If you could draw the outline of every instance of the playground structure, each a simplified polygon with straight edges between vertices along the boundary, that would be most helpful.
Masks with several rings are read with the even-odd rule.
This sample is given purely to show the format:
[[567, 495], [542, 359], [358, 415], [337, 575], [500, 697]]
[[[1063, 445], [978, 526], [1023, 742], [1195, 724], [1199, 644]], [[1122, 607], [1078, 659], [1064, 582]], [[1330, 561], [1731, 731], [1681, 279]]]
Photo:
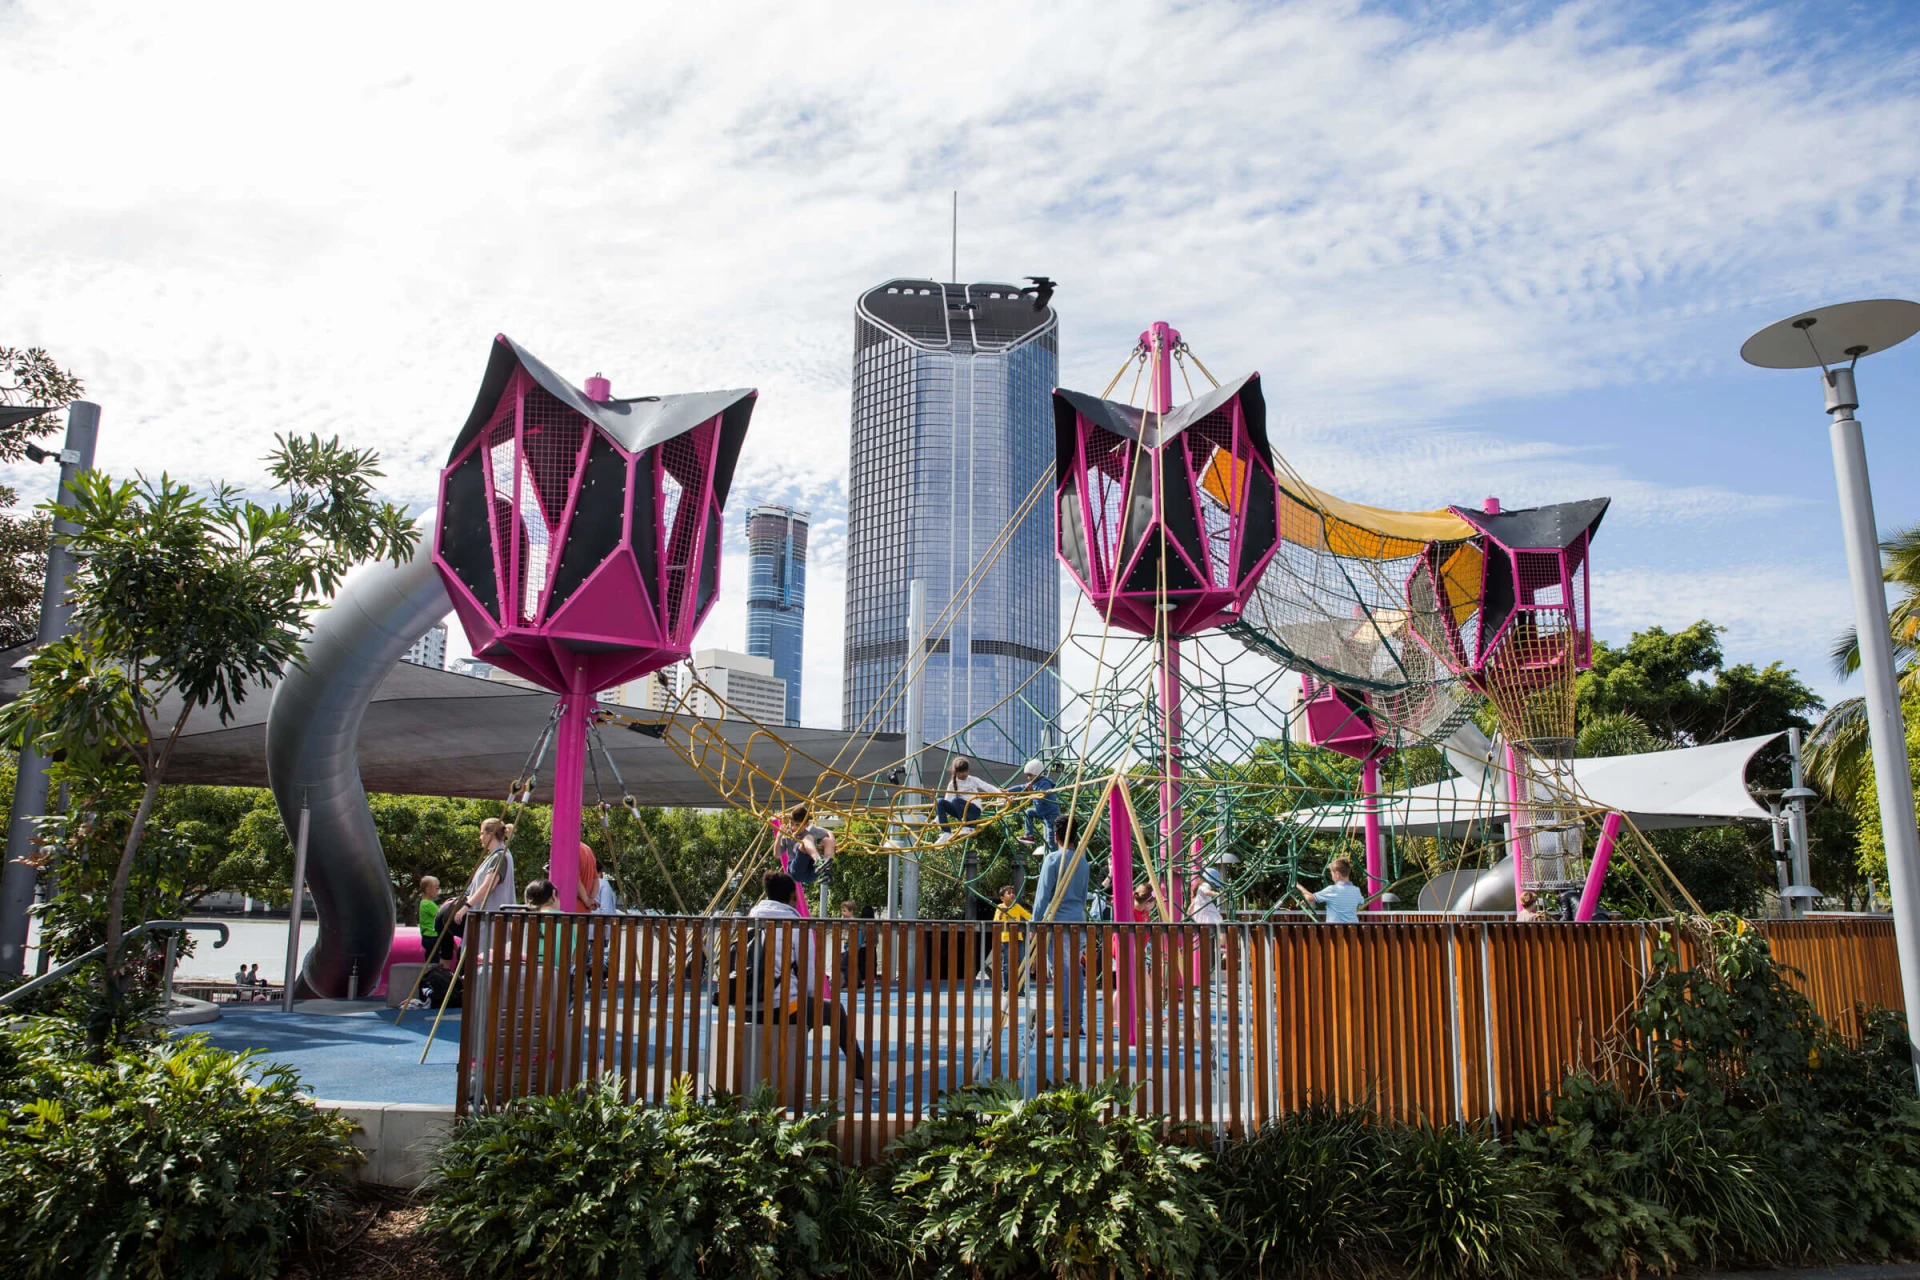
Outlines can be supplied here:
[[718, 597], [723, 510], [757, 393], [745, 390], [615, 399], [605, 377], [590, 378], [583, 394], [502, 334], [496, 338], [478, 398], [441, 475], [435, 563], [475, 655], [558, 694], [550, 875], [562, 904], [576, 900], [582, 804], [596, 694], [689, 656], [693, 636]]
[[[1052, 502], [1059, 550], [1098, 629], [1069, 629], [1053, 657], [1093, 671], [1063, 696], [1048, 763], [1062, 808], [1079, 818], [1075, 858], [1090, 857], [1097, 830], [1108, 836], [1107, 881], [1117, 922], [1134, 918], [1132, 886], [1147, 889], [1161, 919], [1187, 918], [1200, 885], [1237, 916], [1272, 914], [1291, 884], [1318, 877], [1330, 852], [1327, 813], [1342, 810], [1362, 832], [1371, 910], [1389, 905], [1394, 884], [1453, 870], [1442, 909], [1515, 910], [1530, 893], [1582, 893], [1576, 915], [1589, 918], [1621, 821], [1581, 798], [1567, 768], [1574, 674], [1590, 659], [1587, 552], [1606, 500], [1516, 511], [1457, 508], [1404, 513], [1348, 502], [1308, 486], [1271, 444], [1259, 375], [1220, 386], [1169, 324], [1150, 325], [1103, 395], [1055, 392], [1057, 463], [978, 558], [964, 594], [1007, 545], [1007, 532], [1041, 501]], [[719, 801], [760, 814], [768, 828], [704, 911], [729, 911], [771, 856], [778, 813], [803, 800], [835, 830], [841, 856], [889, 856], [924, 864], [938, 840], [924, 758], [875, 772], [865, 761], [876, 735], [856, 729], [830, 755], [803, 752], [778, 725], [755, 725], [745, 743], [684, 712], [695, 692], [740, 718], [724, 697], [689, 678], [663, 713], [599, 705], [595, 692], [684, 658], [717, 590], [721, 512], [754, 400], [750, 390], [616, 401], [603, 378], [578, 391], [504, 336], [496, 340], [475, 406], [449, 454], [429, 575], [420, 561], [388, 574], [393, 627], [336, 607], [315, 631], [338, 676], [356, 663], [384, 670], [406, 643], [397, 633], [451, 600], [477, 654], [559, 695], [552, 720], [508, 789], [512, 804], [527, 801], [549, 745], [556, 749], [554, 851], [576, 847], [591, 743], [602, 725], [625, 723], [663, 742], [710, 782]], [[1435, 836], [1412, 866], [1409, 841], [1380, 822], [1382, 777], [1398, 754], [1431, 744], [1466, 778], [1500, 777], [1506, 800], [1444, 851]], [[355, 877], [370, 881], [381, 860], [358, 785], [334, 788], [339, 813], [315, 814], [316, 836], [345, 834]], [[278, 735], [328, 746], [332, 775], [351, 770], [352, 696], [337, 696], [329, 719]], [[323, 948], [341, 908], [392, 919], [385, 883], [323, 905]], [[968, 733], [1015, 706], [1035, 710], [1024, 690], [922, 755], [969, 753]], [[1023, 796], [984, 816], [974, 837], [1006, 833], [1028, 803]], [[302, 801], [288, 770], [273, 781], [291, 830]], [[563, 902], [570, 899], [576, 859], [562, 855], [550, 868]], [[954, 874], [973, 895], [991, 868], [969, 857]], [[363, 976], [381, 965], [373, 939], [349, 947]], [[1105, 398], [1131, 367], [1141, 406]], [[1595, 859], [1584, 859], [1584, 828], [1605, 819]], [[947, 623], [935, 616], [920, 648], [931, 652]], [[1471, 723], [1482, 708], [1498, 732], [1491, 740]], [[917, 662], [890, 695], [908, 701]], [[1173, 404], [1174, 371], [1187, 383], [1188, 401]], [[1289, 711], [1294, 681], [1305, 678], [1303, 704]], [[1212, 386], [1194, 395], [1190, 367]]]
[[[1488, 865], [1454, 880], [1458, 899], [1439, 906], [1514, 911], [1532, 896], [1581, 894], [1552, 913], [1591, 919], [1620, 820], [1580, 797], [1569, 768], [1574, 677], [1591, 659], [1587, 550], [1607, 500], [1503, 512], [1491, 498], [1483, 508], [1400, 513], [1343, 501], [1308, 486], [1272, 448], [1257, 374], [1172, 405], [1172, 372], [1189, 364], [1214, 381], [1173, 328], [1161, 322], [1144, 331], [1131, 358], [1148, 389], [1144, 407], [1064, 390], [1056, 392], [1058, 552], [1099, 622], [1096, 636], [1071, 632], [1057, 654], [1092, 660], [1092, 684], [1067, 691], [1057, 728], [1062, 807], [1082, 816], [1081, 856], [1102, 818], [1109, 838], [1109, 885], [1147, 885], [1162, 918], [1183, 918], [1202, 878], [1244, 912], [1257, 885], [1299, 879], [1310, 840], [1326, 826], [1293, 821], [1308, 808], [1323, 820], [1333, 789], [1344, 789], [1363, 834], [1370, 909], [1390, 906], [1393, 879], [1378, 811], [1382, 767], [1399, 750], [1440, 744], [1459, 773], [1503, 778], [1502, 817], [1461, 841], [1461, 854]], [[767, 815], [800, 799], [842, 818], [841, 851], [921, 858], [932, 790], [889, 778], [835, 773], [830, 760], [805, 794], [714, 736], [662, 719], [656, 726], [732, 803]], [[1298, 713], [1273, 716], [1295, 672], [1306, 681]], [[1358, 765], [1344, 778], [1305, 748], [1324, 747]], [[1583, 856], [1587, 822], [1605, 822], [1596, 859]], [[1132, 893], [1113, 891], [1113, 920], [1134, 919]], [[1220, 654], [1219, 634], [1237, 640], [1253, 663]], [[950, 756], [968, 751], [966, 730], [934, 748]], [[1471, 723], [1483, 706], [1499, 731], [1494, 742]], [[981, 827], [1018, 816], [1016, 801]], [[961, 871], [970, 889], [984, 869]]]

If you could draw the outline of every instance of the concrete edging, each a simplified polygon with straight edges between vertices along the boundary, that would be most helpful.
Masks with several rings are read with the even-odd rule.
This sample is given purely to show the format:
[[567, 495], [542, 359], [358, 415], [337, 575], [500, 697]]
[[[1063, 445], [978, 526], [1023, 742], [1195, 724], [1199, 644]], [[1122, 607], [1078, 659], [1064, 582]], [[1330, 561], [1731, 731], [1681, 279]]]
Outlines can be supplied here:
[[432, 1161], [455, 1125], [455, 1108], [450, 1104], [396, 1103], [310, 1098], [316, 1108], [331, 1110], [355, 1123], [354, 1143], [367, 1157], [358, 1172], [359, 1181], [410, 1190], [421, 1184]]

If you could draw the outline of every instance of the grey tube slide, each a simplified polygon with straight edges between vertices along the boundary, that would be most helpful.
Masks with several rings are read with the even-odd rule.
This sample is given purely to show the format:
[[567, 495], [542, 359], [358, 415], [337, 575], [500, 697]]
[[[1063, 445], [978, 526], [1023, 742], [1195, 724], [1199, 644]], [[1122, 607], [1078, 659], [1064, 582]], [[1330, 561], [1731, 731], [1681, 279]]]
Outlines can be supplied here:
[[361, 992], [373, 988], [390, 952], [394, 933], [395, 901], [387, 866], [358, 770], [357, 741], [366, 707], [399, 658], [452, 606], [432, 561], [433, 531], [427, 528], [412, 559], [399, 567], [386, 563], [362, 566], [351, 574], [332, 604], [318, 615], [305, 646], [306, 664], [289, 672], [274, 692], [267, 723], [266, 752], [270, 785], [287, 831], [296, 832], [303, 801], [311, 808], [306, 882], [320, 914], [317, 940], [302, 967], [297, 995], [344, 998], [356, 966]]
[[[1508, 912], [1516, 909], [1514, 880], [1515, 860], [1509, 853], [1483, 872], [1457, 872], [1451, 883], [1452, 893], [1444, 909], [1449, 912]], [[1477, 787], [1483, 785], [1499, 754], [1499, 748], [1473, 722], [1467, 722], [1442, 744], [1449, 761], [1465, 780]]]

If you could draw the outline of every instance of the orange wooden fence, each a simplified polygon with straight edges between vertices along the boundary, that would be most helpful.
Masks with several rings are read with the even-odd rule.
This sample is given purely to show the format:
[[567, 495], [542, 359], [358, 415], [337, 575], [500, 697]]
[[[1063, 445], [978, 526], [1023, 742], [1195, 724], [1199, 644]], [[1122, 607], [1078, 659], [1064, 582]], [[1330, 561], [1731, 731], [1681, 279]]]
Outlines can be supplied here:
[[[998, 925], [956, 922], [770, 921], [503, 913], [473, 918], [457, 1099], [462, 1110], [565, 1089], [610, 1072], [628, 1097], [660, 1101], [678, 1077], [737, 1093], [769, 1081], [787, 1106], [840, 1112], [839, 1138], [850, 1159], [873, 1160], [952, 1087], [1010, 1077], [1030, 1090], [1117, 1075], [1139, 1086], [1136, 1108], [1233, 1138], [1315, 1098], [1371, 1102], [1381, 1113], [1405, 1120], [1487, 1121], [1500, 1128], [1542, 1117], [1557, 1081], [1571, 1068], [1599, 1063], [1607, 1046], [1632, 1045], [1630, 1017], [1660, 926], [1641, 922], [1574, 924], [1431, 918], [1344, 926], [1312, 924], [1014, 926], [1005, 945]], [[1873, 918], [1772, 922], [1761, 926], [1822, 1014], [1848, 1034], [1859, 1033], [1854, 1004], [1901, 1007], [1891, 923]]]

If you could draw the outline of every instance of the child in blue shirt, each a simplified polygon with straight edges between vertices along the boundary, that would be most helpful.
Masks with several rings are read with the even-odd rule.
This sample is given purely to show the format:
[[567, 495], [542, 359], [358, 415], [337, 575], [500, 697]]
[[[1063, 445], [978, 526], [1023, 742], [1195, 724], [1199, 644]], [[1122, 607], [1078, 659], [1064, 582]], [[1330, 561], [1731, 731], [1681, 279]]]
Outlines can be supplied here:
[[1351, 882], [1352, 865], [1346, 857], [1335, 858], [1328, 869], [1332, 881], [1317, 893], [1300, 887], [1300, 893], [1309, 901], [1325, 906], [1325, 921], [1329, 923], [1359, 923], [1358, 911], [1364, 896], [1359, 888]]

